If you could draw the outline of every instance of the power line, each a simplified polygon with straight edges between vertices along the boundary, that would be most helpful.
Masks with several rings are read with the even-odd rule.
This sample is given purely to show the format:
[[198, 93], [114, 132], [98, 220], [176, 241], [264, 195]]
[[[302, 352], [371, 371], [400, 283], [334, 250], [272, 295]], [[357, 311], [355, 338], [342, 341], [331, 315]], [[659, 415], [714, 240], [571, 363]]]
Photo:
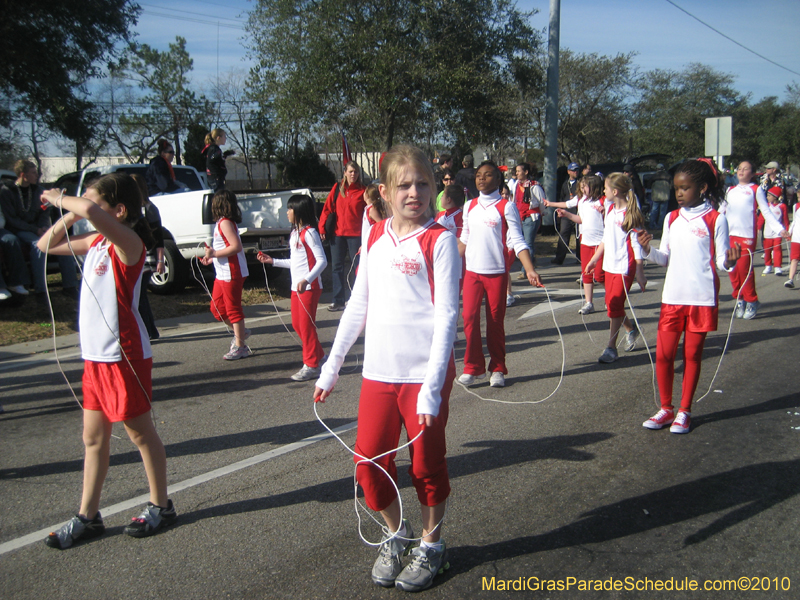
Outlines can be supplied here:
[[[184, 15], [180, 17], [180, 21], [187, 21], [211, 25], [217, 25], [220, 27], [230, 28], [245, 31], [245, 27], [214, 21], [192, 18]], [[177, 17], [175, 15], [159, 13], [146, 9], [142, 11], [144, 14], [166, 18], [174, 21]]]
[[[215, 15], [193, 11], [189, 14], [196, 16], [209, 17], [213, 19], [218, 19], [236, 22], [238, 24], [243, 24], [246, 19], [239, 18], [219, 17]], [[140, 5], [161, 10], [166, 10], [179, 13], [182, 17], [188, 13], [185, 10], [177, 9], [156, 5], [144, 3], [139, 3]]]
[[796, 75], [800, 76], [800, 73], [782, 65], [766, 57], [751, 49], [707, 23], [678, 5], [671, 0], [665, 0], [678, 9], [718, 34], [762, 59], [776, 66]]

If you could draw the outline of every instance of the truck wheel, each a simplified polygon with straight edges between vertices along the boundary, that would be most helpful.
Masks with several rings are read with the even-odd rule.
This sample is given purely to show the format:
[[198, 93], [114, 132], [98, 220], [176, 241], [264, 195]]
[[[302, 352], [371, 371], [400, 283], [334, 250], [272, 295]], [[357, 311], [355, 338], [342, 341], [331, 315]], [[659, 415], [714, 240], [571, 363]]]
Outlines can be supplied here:
[[174, 241], [170, 240], [165, 240], [164, 254], [165, 266], [165, 273], [161, 274], [153, 272], [150, 280], [149, 289], [156, 294], [171, 294], [179, 292], [185, 287], [188, 276], [188, 264], [179, 251]]

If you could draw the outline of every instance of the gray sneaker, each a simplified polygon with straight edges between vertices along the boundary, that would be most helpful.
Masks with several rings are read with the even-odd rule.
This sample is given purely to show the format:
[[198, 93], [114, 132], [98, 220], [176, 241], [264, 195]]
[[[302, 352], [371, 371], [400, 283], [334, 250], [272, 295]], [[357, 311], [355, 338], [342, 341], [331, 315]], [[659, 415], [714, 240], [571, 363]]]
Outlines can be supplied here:
[[320, 367], [314, 368], [310, 367], [304, 364], [302, 368], [298, 372], [291, 376], [291, 379], [298, 382], [310, 380], [316, 378], [320, 375]]
[[590, 314], [594, 312], [594, 307], [592, 302], [586, 302], [581, 308], [578, 312], [579, 314], [584, 315]]
[[410, 524], [405, 518], [403, 521], [406, 533], [404, 538], [396, 537], [392, 539], [391, 532], [386, 531], [383, 537], [378, 557], [373, 566], [372, 573], [372, 579], [374, 583], [383, 587], [391, 587], [395, 584], [395, 580], [403, 569], [402, 564], [402, 557], [408, 554], [411, 542], [409, 540], [414, 537]]
[[[252, 333], [250, 329], [245, 328], [244, 338], [243, 338], [245, 341], [251, 337], [251, 333]], [[230, 349], [233, 350], [236, 345], [236, 338], [235, 335], [231, 342]]]
[[634, 350], [636, 346], [636, 341], [640, 334], [638, 329], [635, 328], [625, 334], [625, 344], [624, 349], [626, 352], [630, 352]]
[[601, 363], [611, 363], [615, 362], [618, 358], [618, 354], [615, 348], [607, 347], [600, 356], [598, 360]]
[[172, 500], [168, 499], [167, 507], [156, 506], [152, 502], [148, 502], [142, 513], [137, 517], [133, 518], [130, 524], [125, 527], [124, 533], [130, 536], [139, 538], [153, 535], [163, 528], [171, 525], [176, 522], [178, 517], [175, 509]]
[[223, 360], [236, 360], [250, 356], [252, 353], [251, 349], [246, 345], [240, 347], [235, 345], [233, 345], [228, 353], [223, 356]]
[[81, 540], [90, 539], [101, 536], [105, 530], [103, 521], [99, 511], [94, 519], [88, 520], [77, 515], [55, 532], [51, 533], [44, 541], [47, 546], [58, 549], [66, 549], [72, 546], [74, 541]]
[[735, 312], [735, 317], [738, 318], [743, 318], [745, 310], [745, 301], [741, 300], [738, 300], [736, 305]]
[[743, 319], [748, 320], [754, 319], [757, 313], [760, 304], [761, 303], [757, 301], [752, 303], [747, 303], [743, 316]]
[[403, 591], [418, 592], [430, 587], [436, 575], [448, 569], [450, 565], [447, 561], [446, 543], [442, 541], [442, 548], [440, 552], [430, 548], [424, 550], [420, 545], [411, 552], [412, 560], [395, 579], [395, 586]]

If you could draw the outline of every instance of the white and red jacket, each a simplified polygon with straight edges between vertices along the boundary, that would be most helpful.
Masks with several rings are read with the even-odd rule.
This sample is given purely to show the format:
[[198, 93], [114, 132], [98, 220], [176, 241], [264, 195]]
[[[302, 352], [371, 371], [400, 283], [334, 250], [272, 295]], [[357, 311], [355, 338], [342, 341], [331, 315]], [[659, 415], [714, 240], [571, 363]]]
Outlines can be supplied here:
[[767, 223], [763, 214], [759, 214], [757, 221], [757, 231], [764, 227], [763, 239], [776, 239], [781, 237], [781, 231], [789, 229], [788, 211], [786, 205], [782, 203], [777, 204], [768, 204], [769, 210], [775, 217], [782, 227], [782, 229], [777, 229]]
[[[237, 254], [220, 258], [214, 257], [213, 260], [217, 280], [228, 281], [240, 278], [247, 277], [249, 273], [243, 247]], [[238, 228], [235, 222], [223, 216], [217, 223], [214, 229], [212, 246], [215, 251], [223, 250], [231, 245], [231, 240], [227, 239], [220, 228], [220, 224], [226, 220], [231, 222], [238, 238]]]
[[789, 231], [791, 235], [791, 243], [800, 243], [800, 227], [797, 227], [798, 209], [798, 204], [796, 203], [793, 209], [793, 217], [791, 225]]
[[[511, 179], [508, 185], [520, 216], [521, 221], [530, 216], [533, 221], [539, 220], [541, 213], [541, 207], [546, 197], [542, 186], [536, 180], [527, 180], [524, 182], [515, 179]], [[530, 202], [525, 202], [525, 189], [530, 188]]]
[[719, 281], [717, 269], [730, 271], [734, 269], [725, 269], [726, 253], [730, 248], [727, 218], [716, 210], [707, 202], [691, 208], [681, 208], [668, 214], [665, 220], [659, 250], [651, 245], [649, 254], [642, 257], [667, 268], [662, 297], [664, 304], [695, 306], [718, 306]]
[[422, 383], [417, 402], [417, 414], [438, 415], [442, 390], [448, 368], [452, 360], [459, 305], [459, 284], [461, 261], [455, 237], [443, 227], [431, 220], [422, 227], [400, 239], [391, 227], [394, 219], [390, 217], [373, 226], [367, 246], [362, 248], [361, 261], [351, 297], [342, 316], [329, 357], [316, 384], [320, 389], [331, 390], [338, 380], [338, 374], [347, 353], [361, 332], [365, 331], [363, 377], [370, 380], [391, 383]]
[[772, 227], [778, 230], [779, 234], [784, 230], [781, 224], [769, 210], [764, 190], [756, 184], [740, 184], [728, 188], [725, 201], [720, 208], [720, 212], [726, 215], [729, 227], [730, 236], [748, 239], [755, 239], [757, 228], [757, 208], [761, 210], [766, 222]]
[[321, 274], [327, 266], [327, 259], [318, 232], [310, 226], [305, 226], [298, 232], [297, 228], [293, 229], [290, 235], [290, 259], [272, 259], [275, 267], [290, 269], [291, 277], [291, 289], [295, 291], [300, 281], [305, 280], [309, 283], [312, 290], [322, 290]]
[[577, 207], [578, 211], [578, 216], [582, 219], [578, 229], [581, 245], [597, 247], [603, 240], [605, 224], [604, 220], [605, 214], [605, 196], [598, 199], [593, 199], [586, 196], [579, 199], [574, 197], [566, 202], [567, 209]]
[[460, 239], [466, 246], [466, 270], [476, 273], [486, 275], [506, 273], [506, 247], [512, 248], [517, 255], [524, 250], [529, 250], [522, 233], [519, 214], [514, 203], [503, 199], [498, 192], [488, 195], [481, 194], [466, 205], [466, 213], [463, 220], [463, 227]]
[[138, 311], [141, 277], [146, 254], [143, 243], [141, 259], [134, 265], [125, 265], [116, 254], [114, 246], [101, 235], [95, 239], [85, 257], [80, 302], [79, 323], [82, 358], [89, 361], [109, 363], [123, 360], [122, 349], [129, 360], [151, 359], [152, 354], [147, 331]]
[[436, 221], [447, 229], [456, 236], [458, 240], [461, 236], [463, 225], [463, 209], [460, 207], [456, 207], [441, 211], [436, 216]]
[[626, 209], [618, 209], [612, 205], [608, 210], [605, 219], [603, 242], [604, 247], [603, 264], [603, 270], [607, 273], [635, 276], [635, 261], [642, 258], [641, 246], [638, 241], [636, 232], [632, 230], [626, 233], [621, 227], [626, 213]]

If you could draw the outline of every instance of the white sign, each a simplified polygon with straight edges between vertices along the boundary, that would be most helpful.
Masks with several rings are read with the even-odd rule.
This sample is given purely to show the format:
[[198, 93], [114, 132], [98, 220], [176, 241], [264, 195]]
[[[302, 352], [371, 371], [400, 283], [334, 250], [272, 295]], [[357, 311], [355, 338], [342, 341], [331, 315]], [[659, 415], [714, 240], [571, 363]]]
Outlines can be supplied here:
[[705, 156], [713, 157], [730, 156], [732, 153], [732, 117], [705, 118]]

